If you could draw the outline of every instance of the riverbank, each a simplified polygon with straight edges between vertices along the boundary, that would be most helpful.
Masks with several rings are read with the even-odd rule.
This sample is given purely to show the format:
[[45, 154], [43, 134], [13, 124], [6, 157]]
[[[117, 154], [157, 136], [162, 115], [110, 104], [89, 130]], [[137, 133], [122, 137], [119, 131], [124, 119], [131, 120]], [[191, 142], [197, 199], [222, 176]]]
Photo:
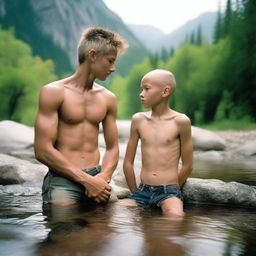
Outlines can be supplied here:
[[254, 140], [256, 140], [256, 130], [237, 131], [232, 130], [228, 130], [220, 131], [215, 130], [211, 132], [213, 132], [220, 136], [221, 138], [225, 140], [226, 144], [226, 150], [232, 150], [238, 147], [241, 145], [248, 143]]

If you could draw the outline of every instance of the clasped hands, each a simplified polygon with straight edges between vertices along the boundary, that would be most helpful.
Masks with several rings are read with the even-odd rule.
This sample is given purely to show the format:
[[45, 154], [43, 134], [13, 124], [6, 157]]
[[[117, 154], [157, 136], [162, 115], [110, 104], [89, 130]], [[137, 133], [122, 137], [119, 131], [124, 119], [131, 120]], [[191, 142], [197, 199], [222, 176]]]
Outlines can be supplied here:
[[94, 198], [95, 201], [99, 203], [102, 202], [107, 202], [111, 194], [111, 186], [107, 183], [110, 181], [101, 174], [103, 173], [101, 173], [95, 176], [91, 176], [91, 180], [90, 184], [86, 186], [87, 190], [87, 196], [90, 198]]

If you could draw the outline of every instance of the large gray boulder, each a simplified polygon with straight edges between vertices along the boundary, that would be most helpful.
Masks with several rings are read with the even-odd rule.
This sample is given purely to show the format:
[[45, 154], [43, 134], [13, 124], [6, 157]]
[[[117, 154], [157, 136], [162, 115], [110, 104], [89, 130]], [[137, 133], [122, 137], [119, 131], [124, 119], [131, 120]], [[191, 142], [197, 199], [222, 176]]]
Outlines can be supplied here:
[[41, 164], [37, 164], [11, 156], [3, 154], [0, 153], [0, 184], [2, 185], [17, 184], [21, 184], [27, 182], [29, 182], [41, 184], [46, 173], [48, 169], [47, 167]]
[[10, 152], [10, 151], [22, 149], [30, 146], [33, 145], [34, 141], [34, 132], [33, 128], [13, 121], [5, 120], [0, 122], [0, 152]]
[[183, 187], [182, 191], [185, 199], [185, 201], [193, 203], [223, 204], [234, 205], [240, 207], [256, 207], [256, 186], [249, 186], [241, 183], [235, 182], [226, 182], [219, 180], [213, 179], [209, 179], [189, 178]]
[[223, 150], [226, 148], [226, 144], [224, 140], [219, 136], [213, 132], [200, 128], [192, 126], [192, 136], [194, 148], [196, 150], [200, 150], [204, 151], [209, 150]]
[[256, 140], [253, 140], [253, 141], [246, 143], [243, 145], [239, 145], [238, 149], [237, 147], [235, 151], [235, 152], [245, 156], [256, 156]]

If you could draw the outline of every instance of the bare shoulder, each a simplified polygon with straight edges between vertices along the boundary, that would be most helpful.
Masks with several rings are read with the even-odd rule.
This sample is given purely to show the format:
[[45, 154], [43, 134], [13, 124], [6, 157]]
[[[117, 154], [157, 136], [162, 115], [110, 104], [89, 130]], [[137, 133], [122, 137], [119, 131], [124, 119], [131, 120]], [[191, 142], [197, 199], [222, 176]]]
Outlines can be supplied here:
[[132, 122], [138, 123], [139, 122], [146, 119], [150, 112], [139, 112], [135, 114], [132, 116]]
[[176, 124], [181, 128], [182, 127], [186, 128], [184, 127], [191, 127], [191, 122], [190, 118], [187, 115], [180, 113], [179, 112], [175, 118], [175, 120]]
[[140, 128], [142, 123], [146, 120], [147, 120], [147, 113], [149, 112], [139, 112], [137, 113], [132, 116], [131, 123], [131, 128], [134, 129], [138, 129]]
[[110, 100], [116, 100], [116, 95], [106, 88], [105, 87], [95, 83], [94, 86], [95, 91], [99, 92], [100, 93], [105, 97]]
[[42, 93], [51, 95], [54, 94], [59, 94], [64, 92], [64, 89], [59, 82], [53, 82], [48, 84], [47, 84], [42, 87], [40, 91]]
[[54, 83], [47, 84], [42, 87], [40, 91], [40, 104], [42, 105], [46, 104], [50, 107], [52, 105], [60, 104], [63, 100], [64, 90], [63, 86], [57, 82], [52, 82]]

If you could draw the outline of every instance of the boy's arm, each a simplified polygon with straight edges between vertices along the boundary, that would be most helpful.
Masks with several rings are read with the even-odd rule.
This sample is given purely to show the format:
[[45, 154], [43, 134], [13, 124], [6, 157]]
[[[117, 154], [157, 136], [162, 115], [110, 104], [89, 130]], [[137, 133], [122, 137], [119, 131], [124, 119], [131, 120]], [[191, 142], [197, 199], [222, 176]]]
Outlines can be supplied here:
[[136, 180], [134, 170], [134, 162], [137, 146], [139, 138], [139, 135], [137, 127], [138, 123], [138, 119], [135, 115], [132, 119], [130, 131], [130, 135], [126, 150], [123, 167], [124, 171], [125, 178], [129, 188], [131, 191], [132, 192], [137, 189]]
[[119, 156], [118, 137], [118, 132], [116, 122], [117, 105], [115, 96], [111, 94], [112, 95], [108, 95], [109, 97], [109, 109], [105, 118], [102, 123], [103, 128], [103, 132], [106, 146], [106, 150], [102, 161], [102, 170], [101, 174], [96, 175], [101, 177], [108, 182], [110, 182], [111, 177], [118, 163]]
[[41, 90], [39, 100], [39, 109], [35, 123], [35, 155], [38, 160], [50, 168], [54, 169], [57, 173], [77, 182], [81, 184], [88, 189], [88, 196], [94, 197], [101, 193], [109, 195], [109, 191], [106, 190], [108, 185], [103, 179], [96, 179], [82, 171], [71, 163], [63, 154], [54, 147], [57, 138], [58, 124], [58, 110], [63, 100], [63, 89], [57, 86], [44, 86]]
[[191, 172], [193, 167], [193, 147], [191, 133], [191, 126], [190, 119], [186, 116], [185, 115], [178, 118], [177, 119], [177, 123], [179, 127], [180, 134], [181, 152], [182, 167], [180, 168], [178, 176], [180, 186], [183, 186]]

